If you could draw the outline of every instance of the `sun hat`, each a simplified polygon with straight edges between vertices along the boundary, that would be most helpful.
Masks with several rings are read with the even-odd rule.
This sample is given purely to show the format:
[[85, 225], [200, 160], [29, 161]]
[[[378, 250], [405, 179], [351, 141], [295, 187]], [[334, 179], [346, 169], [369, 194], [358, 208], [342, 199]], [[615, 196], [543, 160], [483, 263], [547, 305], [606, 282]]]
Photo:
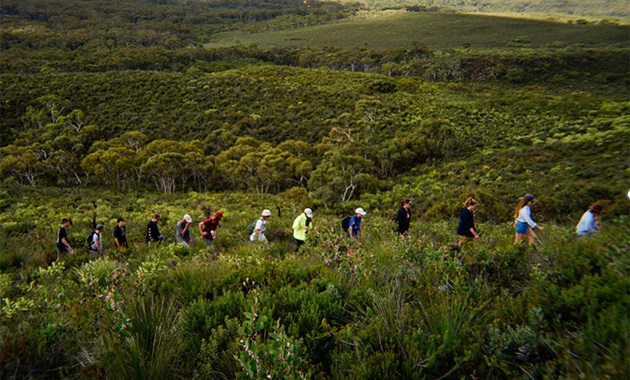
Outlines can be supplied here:
[[311, 209], [310, 208], [306, 208], [304, 211], [304, 212], [308, 218], [312, 218], [313, 217], [313, 213]]
[[223, 214], [221, 211], [219, 211], [215, 213], [215, 218], [222, 218]]
[[189, 214], [185, 214], [183, 218], [186, 222], [191, 223], [192, 221], [192, 219], [190, 215]]
[[356, 214], [364, 215], [368, 214], [361, 208], [357, 208], [355, 211]]
[[271, 216], [271, 214], [270, 210], [266, 209], [262, 211], [262, 216]]

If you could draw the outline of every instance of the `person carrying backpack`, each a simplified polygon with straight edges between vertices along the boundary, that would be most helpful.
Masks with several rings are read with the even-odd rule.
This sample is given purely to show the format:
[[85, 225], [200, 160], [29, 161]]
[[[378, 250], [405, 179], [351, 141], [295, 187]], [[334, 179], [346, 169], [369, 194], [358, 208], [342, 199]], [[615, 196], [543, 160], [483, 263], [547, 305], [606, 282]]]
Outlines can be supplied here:
[[357, 208], [355, 211], [355, 216], [350, 219], [349, 223], [349, 227], [347, 232], [350, 237], [356, 237], [360, 234], [363, 237], [363, 230], [361, 224], [363, 216], [367, 214], [362, 208]]
[[220, 220], [222, 219], [223, 213], [219, 211], [215, 213], [214, 217], [209, 218], [199, 223], [199, 229], [202, 236], [203, 241], [209, 246], [211, 246], [213, 241], [216, 237], [216, 229], [221, 226]]
[[262, 213], [260, 218], [256, 222], [254, 229], [250, 236], [250, 241], [255, 242], [255, 241], [268, 242], [268, 241], [264, 233], [265, 233], [267, 222], [270, 218], [271, 214], [270, 210], [264, 209]]
[[89, 247], [92, 252], [97, 253], [104, 254], [104, 248], [102, 244], [102, 232], [104, 229], [104, 225], [100, 224], [98, 225], [97, 225], [95, 230], [91, 235], [88, 242], [89, 243]]

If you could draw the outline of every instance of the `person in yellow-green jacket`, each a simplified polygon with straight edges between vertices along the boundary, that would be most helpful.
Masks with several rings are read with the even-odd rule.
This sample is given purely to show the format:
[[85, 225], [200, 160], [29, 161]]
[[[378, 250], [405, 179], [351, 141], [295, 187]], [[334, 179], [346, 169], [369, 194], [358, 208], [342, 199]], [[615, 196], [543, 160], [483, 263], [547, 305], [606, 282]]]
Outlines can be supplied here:
[[292, 228], [293, 228], [293, 235], [296, 242], [296, 247], [295, 251], [297, 252], [301, 246], [305, 243], [307, 233], [312, 224], [313, 214], [311, 208], [306, 208], [302, 214], [301, 214], [294, 220]]

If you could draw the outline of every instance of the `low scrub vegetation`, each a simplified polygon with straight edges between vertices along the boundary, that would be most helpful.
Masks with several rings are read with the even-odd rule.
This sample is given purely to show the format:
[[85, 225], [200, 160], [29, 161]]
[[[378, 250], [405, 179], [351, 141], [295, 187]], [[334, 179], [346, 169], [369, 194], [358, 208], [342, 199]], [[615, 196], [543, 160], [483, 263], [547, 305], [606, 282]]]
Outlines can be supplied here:
[[[252, 199], [251, 195], [183, 194], [161, 199], [130, 199], [115, 193], [92, 194], [80, 192], [61, 200], [52, 194], [29, 194], [24, 197], [38, 197], [37, 205], [27, 205], [22, 197], [12, 194], [2, 214], [0, 280], [2, 322], [0, 356], [2, 378], [233, 378], [237, 377], [332, 378], [427, 378], [472, 376], [482, 378], [582, 377], [592, 378], [629, 376], [625, 362], [628, 352], [628, 256], [627, 217], [604, 217], [600, 234], [591, 239], [578, 240], [571, 225], [548, 225], [536, 246], [514, 245], [511, 225], [480, 223], [482, 240], [457, 247], [454, 221], [430, 223], [414, 217], [410, 235], [396, 235], [387, 212], [370, 212], [364, 222], [365, 236], [358, 240], [347, 238], [340, 229], [339, 217], [319, 208], [315, 210], [316, 231], [311, 231], [307, 244], [296, 254], [288, 231], [293, 218], [303, 206], [272, 196]], [[224, 210], [225, 219], [212, 249], [199, 242], [188, 250], [173, 242], [174, 224], [187, 211], [198, 221], [209, 207]], [[97, 221], [105, 221], [105, 255], [94, 256], [82, 244], [91, 227], [80, 199], [95, 197]], [[262, 207], [277, 206], [269, 225], [270, 244], [258, 245], [247, 242], [246, 226]], [[74, 218], [68, 232], [76, 253], [52, 263], [56, 223], [66, 215]], [[147, 217], [154, 211], [162, 212], [161, 229], [167, 237], [161, 245], [148, 249], [143, 242]], [[131, 249], [123, 252], [112, 249], [112, 227], [117, 216], [126, 216]]]

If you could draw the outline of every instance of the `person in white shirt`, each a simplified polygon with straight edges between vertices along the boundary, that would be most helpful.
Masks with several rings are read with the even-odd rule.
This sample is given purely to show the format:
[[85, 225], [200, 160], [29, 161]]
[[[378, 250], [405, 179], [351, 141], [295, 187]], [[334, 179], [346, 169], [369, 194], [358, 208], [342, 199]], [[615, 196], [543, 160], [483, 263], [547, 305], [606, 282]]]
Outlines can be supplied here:
[[604, 209], [603, 205], [599, 203], [595, 203], [583, 214], [576, 228], [577, 236], [591, 236], [596, 233], [599, 229], [599, 225], [598, 223], [600, 215]]
[[254, 242], [255, 241], [268, 242], [268, 241], [265, 235], [266, 226], [267, 222], [271, 216], [270, 210], [266, 209], [262, 212], [261, 217], [257, 221], [254, 230], [250, 236], [250, 241]]
[[544, 232], [544, 228], [533, 221], [531, 217], [531, 212], [530, 205], [536, 201], [535, 197], [531, 194], [526, 194], [519, 202], [515, 212], [515, 243], [527, 237], [531, 245], [535, 240], [536, 236], [532, 230], [536, 228]]

